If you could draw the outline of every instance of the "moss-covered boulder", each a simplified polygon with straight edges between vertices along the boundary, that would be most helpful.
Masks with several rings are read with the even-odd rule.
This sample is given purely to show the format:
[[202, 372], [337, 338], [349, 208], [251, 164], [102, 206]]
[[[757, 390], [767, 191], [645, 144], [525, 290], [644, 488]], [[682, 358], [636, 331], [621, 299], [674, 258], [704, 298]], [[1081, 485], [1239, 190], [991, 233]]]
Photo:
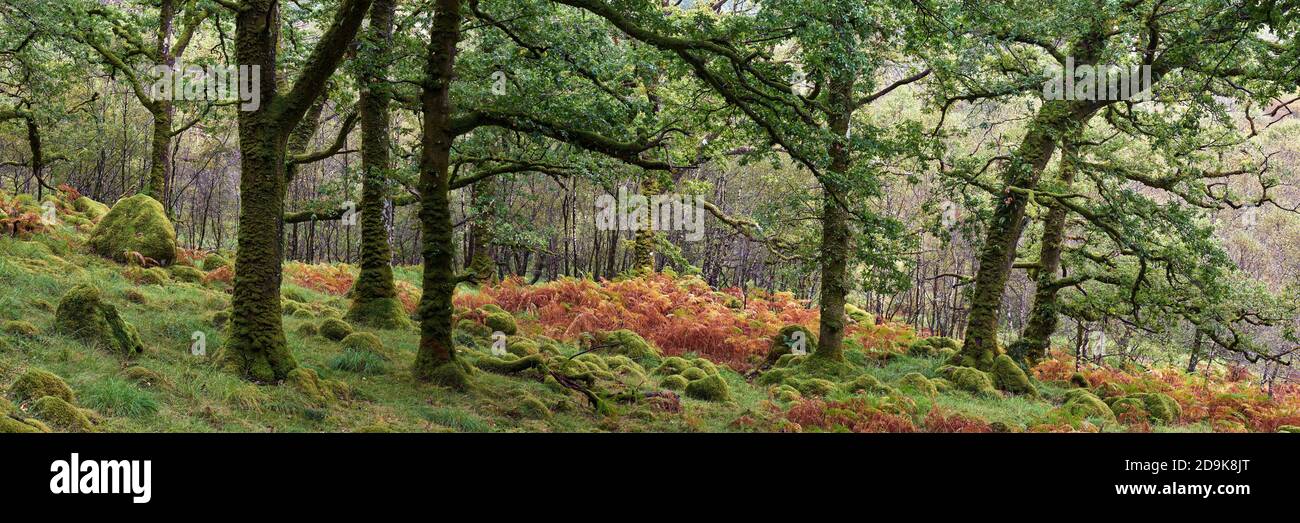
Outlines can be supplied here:
[[101, 219], [110, 212], [110, 208], [106, 205], [102, 203], [85, 196], [81, 196], [72, 203], [75, 210], [85, 215], [91, 219], [97, 221]]
[[128, 356], [143, 352], [144, 347], [136, 328], [121, 318], [115, 306], [104, 301], [99, 290], [91, 284], [80, 284], [67, 291], [61, 299], [55, 314], [55, 330], [63, 334], [104, 347], [116, 354]]
[[484, 324], [494, 332], [501, 332], [507, 335], [513, 335], [517, 333], [517, 324], [514, 318], [510, 313], [503, 310], [497, 310], [499, 311], [487, 312], [484, 318]]
[[32, 406], [31, 411], [40, 419], [61, 430], [69, 432], [93, 432], [94, 428], [86, 412], [61, 398], [52, 396], [44, 396], [35, 401]]
[[1082, 418], [1097, 418], [1112, 422], [1117, 421], [1114, 413], [1106, 403], [1086, 389], [1076, 389], [1066, 391], [1065, 400], [1062, 409], [1074, 416]]
[[219, 254], [213, 254], [209, 255], [202, 260], [202, 269], [205, 271], [210, 272], [221, 268], [230, 266], [231, 264], [230, 260]]
[[844, 307], [846, 316], [855, 323], [862, 325], [871, 325], [875, 323], [875, 319], [874, 315], [851, 303], [846, 303]]
[[1080, 372], [1076, 372], [1071, 375], [1069, 382], [1072, 387], [1081, 388], [1091, 388], [1092, 386], [1090, 382], [1086, 376]]
[[663, 378], [660, 383], [664, 388], [676, 391], [683, 391], [688, 385], [690, 381], [678, 374], [672, 374]]
[[522, 357], [540, 353], [540, 346], [536, 341], [522, 336], [510, 336], [507, 340], [506, 347], [506, 351], [511, 354]]
[[339, 400], [345, 400], [351, 397], [351, 391], [348, 385], [344, 382], [333, 380], [321, 379], [315, 370], [303, 367], [298, 367], [289, 372], [286, 376], [285, 382], [300, 392], [308, 399], [309, 403], [315, 406], [324, 406]]
[[827, 396], [839, 390], [839, 386], [836, 383], [826, 379], [818, 378], [804, 378], [793, 377], [785, 379], [784, 384], [798, 390], [803, 396], [820, 397]]
[[373, 333], [365, 332], [355, 332], [345, 337], [340, 343], [345, 348], [360, 352], [370, 353], [386, 361], [390, 361], [397, 357], [395, 353], [385, 347], [381, 339]]
[[328, 318], [322, 322], [318, 329], [318, 331], [321, 336], [334, 341], [341, 341], [354, 332], [354, 330], [351, 325], [342, 320], [334, 318]]
[[815, 353], [817, 346], [817, 340], [812, 331], [799, 324], [792, 324], [784, 327], [772, 338], [770, 347], [764, 361], [766, 365], [774, 365], [783, 356], [792, 354], [792, 345], [802, 338], [804, 342], [805, 354]]
[[0, 413], [0, 434], [21, 433], [41, 433], [50, 432], [50, 430], [44, 423], [32, 418], [23, 418], [14, 414], [10, 414]]
[[923, 375], [917, 372], [910, 372], [898, 380], [898, 387], [901, 389], [918, 393], [928, 397], [935, 397], [938, 393], [938, 389], [934, 383]]
[[[848, 392], [853, 393], [863, 392], [881, 394], [887, 394], [893, 392], [893, 388], [886, 385], [875, 377], [869, 374], [862, 374], [849, 381], [847, 381], [841, 385], [842, 389]], [[805, 390], [796, 386], [795, 388], [803, 392]], [[791, 384], [791, 381], [786, 382]]]
[[935, 357], [941, 355], [946, 348], [954, 354], [960, 349], [960, 344], [954, 339], [942, 336], [934, 336], [916, 341], [909, 345], [907, 352], [909, 356], [920, 357]]
[[605, 353], [623, 355], [635, 359], [654, 358], [660, 355], [659, 349], [631, 330], [621, 329], [604, 334], [603, 344], [612, 345]]
[[974, 368], [946, 365], [936, 370], [937, 374], [950, 382], [957, 389], [976, 394], [988, 396], [997, 396], [998, 393], [989, 374]]
[[1124, 397], [1141, 401], [1151, 421], [1162, 424], [1171, 424], [1176, 423], [1180, 420], [1182, 413], [1181, 406], [1171, 397], [1162, 393], [1134, 393]]
[[162, 265], [167, 265], [175, 260], [177, 246], [175, 230], [166, 215], [163, 205], [146, 194], [139, 194], [119, 200], [101, 220], [92, 233], [88, 242], [93, 251], [102, 256], [121, 262], [133, 261], [128, 253], [137, 253]]
[[177, 281], [189, 283], [202, 283], [205, 275], [202, 271], [193, 267], [184, 265], [174, 265], [170, 268], [171, 278]]
[[3, 323], [0, 327], [0, 332], [13, 336], [22, 337], [34, 337], [39, 333], [39, 329], [33, 324], [27, 321], [21, 320], [10, 320]]
[[707, 401], [719, 402], [730, 401], [731, 397], [729, 387], [724, 379], [719, 376], [710, 376], [705, 378], [689, 382], [685, 388], [685, 395], [691, 398]]
[[18, 377], [8, 390], [15, 400], [20, 401], [34, 400], [47, 396], [53, 396], [69, 402], [74, 401], [74, 395], [72, 390], [62, 378], [50, 372], [36, 368], [29, 368]]
[[996, 357], [990, 373], [993, 379], [994, 385], [997, 389], [1015, 394], [1037, 395], [1037, 391], [1024, 371], [1010, 356], [1003, 354]]
[[672, 356], [663, 359], [661, 364], [652, 372], [657, 375], [674, 375], [682, 373], [685, 369], [693, 367], [692, 363], [684, 358], [677, 356]]
[[708, 377], [708, 374], [702, 369], [695, 367], [691, 367], [682, 371], [680, 375], [690, 381], [701, 379]]

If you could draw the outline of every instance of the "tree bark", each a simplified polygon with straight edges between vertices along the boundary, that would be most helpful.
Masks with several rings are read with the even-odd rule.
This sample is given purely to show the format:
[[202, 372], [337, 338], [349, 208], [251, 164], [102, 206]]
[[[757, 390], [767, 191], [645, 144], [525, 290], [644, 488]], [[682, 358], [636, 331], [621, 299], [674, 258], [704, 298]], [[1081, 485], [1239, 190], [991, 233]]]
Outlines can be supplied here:
[[271, 381], [284, 379], [298, 364], [286, 344], [282, 325], [280, 297], [283, 213], [286, 188], [286, 153], [288, 137], [304, 116], [338, 65], [348, 42], [354, 38], [371, 0], [342, 0], [330, 27], [320, 40], [291, 91], [286, 96], [277, 94], [276, 50], [279, 36], [279, 0], [242, 0], [243, 9], [236, 16], [236, 56], [239, 63], [258, 67], [261, 76], [258, 109], [238, 112], [241, 171], [240, 184], [240, 214], [229, 339], [216, 358], [220, 366], [254, 380]]
[[832, 77], [829, 87], [830, 114], [828, 124], [834, 140], [829, 147], [830, 164], [829, 175], [822, 180], [823, 190], [822, 234], [820, 250], [821, 288], [819, 303], [820, 315], [818, 343], [814, 355], [841, 361], [845, 326], [845, 305], [848, 292], [847, 280], [847, 267], [851, 238], [849, 227], [849, 214], [843, 200], [843, 179], [850, 169], [850, 153], [848, 143], [849, 128], [854, 107], [852, 95], [857, 75], [845, 72]]
[[[1064, 239], [1067, 210], [1056, 202], [1043, 202], [1051, 206], [1044, 220], [1036, 279], [1036, 287], [1029, 319], [1019, 339], [1008, 351], [1013, 358], [1032, 365], [1044, 358], [1050, 345], [1050, 339], [1058, 327], [1057, 299], [1060, 287], [1055, 284], [1058, 275]], [[1073, 144], [1077, 135], [1062, 144], [1059, 182], [1064, 189], [1071, 187], [1077, 172], [1077, 146]]]
[[437, 0], [435, 4], [421, 102], [424, 119], [419, 183], [422, 198], [419, 212], [423, 236], [423, 291], [418, 311], [421, 335], [413, 373], [417, 380], [434, 382], [456, 388], [468, 387], [467, 370], [457, 358], [452, 340], [452, 297], [456, 283], [454, 242], [450, 206], [450, 149], [455, 136], [450, 127], [451, 112], [450, 91], [461, 22], [461, 0]]
[[362, 138], [362, 196], [359, 210], [361, 229], [360, 273], [352, 292], [353, 303], [346, 317], [354, 322], [381, 328], [402, 328], [410, 325], [406, 312], [398, 298], [391, 267], [392, 254], [384, 221], [384, 214], [390, 165], [389, 112], [390, 94], [386, 83], [387, 67], [396, 4], [396, 0], [376, 0], [371, 7], [370, 24], [363, 41], [359, 107]]

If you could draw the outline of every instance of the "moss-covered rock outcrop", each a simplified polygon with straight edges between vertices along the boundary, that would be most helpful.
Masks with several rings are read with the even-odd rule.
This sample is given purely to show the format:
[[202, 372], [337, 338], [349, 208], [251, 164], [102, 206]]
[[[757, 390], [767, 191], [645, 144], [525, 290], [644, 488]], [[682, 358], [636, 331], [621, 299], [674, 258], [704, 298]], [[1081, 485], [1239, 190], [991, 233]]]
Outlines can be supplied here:
[[35, 401], [32, 406], [31, 411], [40, 419], [61, 430], [69, 432], [94, 432], [94, 427], [85, 411], [60, 398], [52, 396], [45, 396]]
[[57, 308], [55, 318], [55, 330], [63, 334], [104, 347], [116, 354], [128, 357], [143, 352], [144, 346], [136, 328], [121, 318], [115, 306], [106, 302], [97, 288], [89, 284], [79, 284], [63, 295]]
[[10, 387], [9, 391], [15, 400], [20, 401], [34, 400], [47, 396], [56, 397], [68, 402], [74, 401], [74, 395], [72, 390], [63, 379], [52, 373], [42, 369], [30, 368], [21, 374]]
[[990, 372], [995, 388], [1015, 394], [1037, 395], [1037, 391], [1024, 371], [1010, 356], [1004, 354], [996, 357], [992, 368]]
[[127, 253], [137, 253], [162, 265], [167, 265], [175, 260], [177, 244], [175, 231], [165, 212], [163, 205], [147, 195], [138, 194], [118, 201], [96, 226], [89, 239], [89, 245], [96, 254], [124, 263], [133, 261]]
[[1096, 418], [1111, 422], [1116, 421], [1115, 414], [1106, 403], [1086, 389], [1072, 389], [1065, 393], [1065, 401], [1061, 409], [1077, 418]]
[[937, 374], [951, 383], [956, 389], [979, 395], [990, 396], [997, 396], [998, 392], [994, 386], [992, 377], [987, 373], [974, 368], [946, 365], [936, 370]]

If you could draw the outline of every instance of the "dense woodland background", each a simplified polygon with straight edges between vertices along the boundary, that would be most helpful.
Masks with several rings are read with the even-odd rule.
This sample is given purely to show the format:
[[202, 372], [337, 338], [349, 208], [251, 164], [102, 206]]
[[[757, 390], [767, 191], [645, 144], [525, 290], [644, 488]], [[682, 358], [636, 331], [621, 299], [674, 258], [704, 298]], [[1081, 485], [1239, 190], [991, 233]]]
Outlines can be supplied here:
[[[494, 111], [516, 119], [465, 133], [451, 147], [453, 177], [489, 174], [449, 194], [456, 268], [470, 269], [476, 256], [490, 259], [492, 277], [541, 282], [565, 277], [610, 279], [640, 268], [637, 248], [653, 250], [653, 270], [700, 274], [711, 286], [790, 290], [816, 307], [825, 290], [824, 205], [846, 209], [849, 235], [832, 238], [848, 251], [848, 299], [882, 319], [910, 323], [931, 333], [963, 338], [976, 301], [981, 254], [999, 233], [1027, 146], [1053, 104], [1042, 99], [1043, 70], [1068, 55], [1082, 62], [1156, 65], [1155, 101], [1096, 106], [1081, 125], [1055, 130], [1039, 176], [1020, 186], [1040, 192], [1012, 216], [1025, 231], [1011, 240], [1014, 263], [994, 310], [1000, 345], [1012, 345], [1033, 318], [1045, 225], [1060, 204], [1064, 253], [1055, 277], [1095, 276], [1061, 285], [1055, 341], [1086, 356], [1169, 362], [1192, 369], [1209, 357], [1252, 363], [1271, 377], [1294, 360], [1300, 280], [1300, 133], [1294, 2], [1175, 0], [1032, 2], [723, 0], [719, 2], [607, 0], [401, 1], [396, 2], [390, 41], [352, 40], [289, 142], [290, 161], [281, 254], [284, 261], [361, 263], [363, 227], [339, 219], [344, 202], [361, 202], [363, 138], [355, 121], [363, 91], [380, 88], [391, 94], [391, 168], [384, 175], [382, 221], [395, 265], [422, 264], [420, 197], [424, 107], [420, 103], [441, 12], [456, 10], [459, 45], [450, 97], [456, 110]], [[178, 101], [166, 107], [147, 107], [133, 87], [155, 63], [237, 65], [237, 12], [250, 6], [277, 18], [278, 81], [285, 90], [309, 63], [332, 19], [364, 11], [370, 1], [0, 0], [0, 116], [0, 184], [11, 194], [47, 195], [63, 184], [106, 204], [147, 189], [154, 171], [166, 182], [158, 193], [185, 248], [230, 253], [238, 248], [241, 162], [239, 113], [233, 105]], [[687, 242], [681, 232], [662, 233], [638, 244], [638, 231], [597, 231], [594, 218], [596, 197], [619, 190], [699, 194], [712, 204], [703, 241]], [[576, 129], [629, 145], [634, 160], [572, 135]], [[363, 81], [375, 45], [384, 48], [381, 79]], [[835, 143], [848, 148], [853, 167], [836, 166]], [[154, 128], [162, 120], [171, 130], [159, 141]], [[1088, 335], [1108, 332], [1100, 348]]]

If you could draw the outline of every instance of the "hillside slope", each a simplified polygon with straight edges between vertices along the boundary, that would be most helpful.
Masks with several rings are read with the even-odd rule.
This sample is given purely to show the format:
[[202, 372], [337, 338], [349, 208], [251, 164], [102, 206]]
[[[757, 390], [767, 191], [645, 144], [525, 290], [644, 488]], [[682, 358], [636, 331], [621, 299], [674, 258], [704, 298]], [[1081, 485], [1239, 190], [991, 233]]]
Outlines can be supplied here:
[[[90, 253], [85, 241], [103, 210], [52, 198], [58, 223], [37, 221], [41, 208], [30, 197], [2, 201], [6, 229], [0, 247], [0, 431], [170, 432], [175, 431], [845, 431], [1293, 431], [1300, 422], [1300, 392], [1293, 386], [1276, 388], [1271, 399], [1245, 376], [1188, 376], [1174, 369], [1088, 368], [1075, 374], [1073, 360], [1059, 352], [1027, 374], [1014, 367], [987, 373], [945, 365], [956, 341], [918, 336], [908, 326], [878, 323], [862, 310], [852, 309], [845, 364], [830, 363], [789, 353], [789, 341], [801, 335], [815, 348], [816, 313], [787, 294], [710, 288], [698, 279], [663, 274], [603, 282], [564, 280], [531, 286], [512, 279], [481, 289], [464, 288], [456, 295], [457, 346], [476, 367], [473, 389], [459, 392], [413, 381], [409, 376], [418, 340], [417, 330], [363, 330], [341, 322], [355, 268], [344, 265], [287, 264], [282, 291], [288, 342], [303, 369], [281, 384], [254, 384], [214, 369], [209, 360], [221, 346], [229, 302], [230, 256], [181, 250], [175, 265], [165, 268], [124, 265]], [[138, 333], [144, 352], [124, 354], [71, 332], [57, 314], [66, 294], [80, 285], [89, 285]], [[412, 311], [418, 299], [419, 268], [397, 268], [402, 301]]]

